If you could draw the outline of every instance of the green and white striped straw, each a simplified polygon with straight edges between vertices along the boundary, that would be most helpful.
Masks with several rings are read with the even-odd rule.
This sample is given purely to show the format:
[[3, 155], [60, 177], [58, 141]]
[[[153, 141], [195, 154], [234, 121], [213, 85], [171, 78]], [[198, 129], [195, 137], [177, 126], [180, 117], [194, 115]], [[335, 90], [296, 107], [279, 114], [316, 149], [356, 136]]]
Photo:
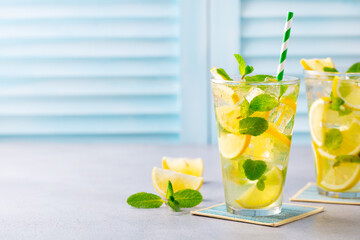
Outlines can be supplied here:
[[290, 35], [291, 28], [293, 16], [293, 12], [288, 12], [287, 17], [287, 18], [284, 30], [284, 34], [283, 43], [281, 48], [281, 52], [280, 59], [277, 71], [277, 77], [278, 81], [281, 81], [283, 79], [285, 62], [286, 62], [287, 51]]

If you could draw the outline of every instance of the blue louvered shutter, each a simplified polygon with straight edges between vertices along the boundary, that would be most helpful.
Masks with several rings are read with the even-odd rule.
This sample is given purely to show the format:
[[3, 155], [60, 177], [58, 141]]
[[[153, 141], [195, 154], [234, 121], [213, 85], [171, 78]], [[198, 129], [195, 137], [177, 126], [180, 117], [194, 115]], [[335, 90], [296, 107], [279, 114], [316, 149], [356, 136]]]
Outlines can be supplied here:
[[0, 2], [0, 137], [19, 138], [29, 138], [80, 139], [84, 138], [109, 139], [119, 139], [125, 142], [180, 142], [182, 134], [187, 130], [182, 128], [181, 109], [180, 52], [180, 23], [179, 18], [180, 6], [178, 1], [146, 1], [96, 0], [82, 1], [32, 0], [28, 1], [14, 0], [5, 0]]
[[[238, 45], [233, 44], [237, 49], [251, 65], [255, 66], [256, 73], [271, 73], [275, 74], [278, 64], [286, 15], [286, 12], [290, 10], [294, 12], [294, 17], [285, 70], [285, 74], [297, 76], [302, 78], [302, 68], [300, 64], [300, 58], [317, 58], [332, 57], [337, 66], [348, 66], [360, 60], [360, 2], [355, 0], [342, 1], [338, 0], [327, 1], [323, 0], [305, 1], [298, 0], [294, 1], [278, 0], [259, 0], [255, 1], [247, 0], [238, 0], [237, 16], [239, 16], [238, 31], [239, 41]], [[310, 144], [310, 140], [305, 89], [304, 85], [302, 82], [298, 103], [298, 107], [293, 139], [293, 144]], [[233, 69], [233, 73], [237, 71], [236, 66], [227, 65]], [[233, 52], [225, 53], [231, 55]]]

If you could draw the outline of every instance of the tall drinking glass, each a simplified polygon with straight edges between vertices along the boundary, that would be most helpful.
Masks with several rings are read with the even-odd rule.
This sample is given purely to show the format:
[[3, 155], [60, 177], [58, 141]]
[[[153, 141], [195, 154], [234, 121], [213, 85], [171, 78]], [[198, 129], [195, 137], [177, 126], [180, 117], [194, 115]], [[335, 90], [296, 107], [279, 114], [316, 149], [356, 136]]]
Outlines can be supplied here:
[[284, 76], [283, 80], [279, 82], [275, 79], [265, 79], [265, 81], [245, 81], [236, 76], [232, 76], [233, 81], [220, 79], [211, 79], [218, 135], [218, 141], [227, 210], [231, 213], [236, 214], [259, 216], [273, 215], [281, 212], [283, 190], [287, 169], [297, 103], [300, 81], [297, 77]]
[[360, 73], [335, 73], [312, 71], [304, 71], [307, 92], [307, 96], [309, 111], [309, 119], [311, 136], [314, 155], [318, 191], [320, 194], [332, 197], [349, 198], [360, 198]]

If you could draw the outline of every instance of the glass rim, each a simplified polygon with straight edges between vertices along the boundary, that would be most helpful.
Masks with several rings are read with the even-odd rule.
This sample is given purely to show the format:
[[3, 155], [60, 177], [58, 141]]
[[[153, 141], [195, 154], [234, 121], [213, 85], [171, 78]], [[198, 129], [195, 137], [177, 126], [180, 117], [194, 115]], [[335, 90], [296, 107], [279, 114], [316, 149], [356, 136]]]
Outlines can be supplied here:
[[[283, 76], [283, 80], [274, 82], [263, 82], [249, 81], [239, 80], [241, 79], [241, 75], [229, 75], [233, 80], [227, 80], [220, 78], [216, 78], [212, 77], [211, 80], [211, 82], [216, 83], [234, 85], [287, 85], [300, 83], [301, 79], [297, 77], [293, 76], [285, 75]], [[251, 76], [255, 76], [253, 75], [248, 75]], [[266, 75], [268, 74], [264, 74], [262, 75]]]
[[336, 72], [325, 72], [321, 71], [307, 70], [303, 70], [304, 74], [304, 75], [309, 76], [316, 76], [317, 78], [322, 77], [326, 78], [331, 77], [336, 77], [334, 76], [343, 77], [360, 77], [360, 72], [358, 73], [354, 73]]

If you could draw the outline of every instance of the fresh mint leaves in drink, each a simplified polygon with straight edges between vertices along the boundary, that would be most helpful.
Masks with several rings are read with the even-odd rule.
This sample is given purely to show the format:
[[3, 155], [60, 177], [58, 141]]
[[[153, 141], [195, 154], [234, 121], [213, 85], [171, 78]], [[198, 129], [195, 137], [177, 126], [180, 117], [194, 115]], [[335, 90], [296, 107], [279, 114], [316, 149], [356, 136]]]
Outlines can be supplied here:
[[164, 202], [160, 197], [154, 194], [144, 192], [140, 192], [132, 195], [127, 199], [127, 203], [132, 206], [136, 208], [159, 208]]
[[276, 77], [271, 75], [257, 74], [259, 75], [250, 76], [246, 76], [245, 79], [246, 81], [251, 82], [264, 82], [266, 78], [274, 78]]
[[253, 72], [254, 70], [254, 68], [252, 66], [246, 65], [244, 58], [239, 54], [234, 54], [235, 57], [239, 65], [239, 69], [240, 75], [243, 77], [240, 79], [244, 79], [246, 75], [247, 75]]
[[245, 174], [248, 179], [253, 181], [259, 179], [263, 175], [266, 170], [267, 166], [266, 162], [261, 160], [254, 160], [248, 159], [244, 162], [243, 166]]
[[338, 70], [334, 68], [328, 67], [324, 67], [323, 70], [325, 72], [338, 72]]
[[347, 70], [347, 73], [360, 73], [360, 62], [358, 62], [354, 64]]
[[263, 118], [259, 117], [248, 117], [239, 121], [239, 133], [242, 134], [246, 134], [254, 136], [257, 136], [265, 132], [268, 128], [268, 121]]
[[341, 98], [337, 97], [334, 97], [333, 93], [331, 91], [330, 98], [331, 98], [330, 105], [330, 109], [335, 110], [333, 111], [338, 111], [339, 117], [344, 116], [352, 113], [352, 110], [343, 106], [345, 102]]
[[343, 138], [341, 133], [339, 129], [330, 129], [329, 131], [325, 133], [325, 147], [332, 150], [336, 150], [336, 149], [340, 148]]
[[250, 103], [250, 108], [255, 111], [265, 112], [273, 109], [278, 106], [278, 102], [277, 98], [270, 96], [272, 95], [266, 94], [261, 94], [255, 97], [254, 97]]
[[196, 206], [202, 202], [203, 198], [200, 192], [195, 190], [189, 189], [180, 190], [174, 193], [173, 188], [171, 181], [168, 181], [168, 186], [166, 196], [167, 201], [164, 201], [161, 197], [154, 194], [142, 192], [131, 195], [127, 200], [128, 204], [136, 208], [159, 208], [164, 202], [171, 208], [176, 212], [182, 211], [181, 208], [190, 208]]
[[216, 69], [218, 74], [224, 78], [222, 79], [228, 80], [232, 80], [230, 77], [223, 68], [219, 68], [217, 69]]
[[263, 174], [261, 178], [260, 176], [260, 179], [257, 181], [256, 186], [258, 189], [258, 190], [263, 191], [265, 188], [265, 182], [266, 178]]
[[342, 162], [359, 163], [360, 163], [360, 156], [354, 155], [341, 155], [339, 156], [338, 156], [334, 159], [336, 160], [334, 164], [333, 163], [333, 167], [339, 166]]

